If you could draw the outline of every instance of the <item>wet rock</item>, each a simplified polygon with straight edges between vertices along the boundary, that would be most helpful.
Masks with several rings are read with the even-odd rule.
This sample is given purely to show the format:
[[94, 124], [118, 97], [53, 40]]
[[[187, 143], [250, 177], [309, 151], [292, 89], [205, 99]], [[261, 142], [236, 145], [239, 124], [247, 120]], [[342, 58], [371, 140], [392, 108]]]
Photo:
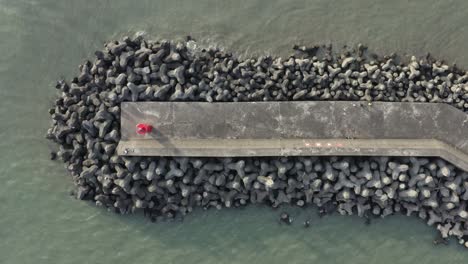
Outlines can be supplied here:
[[285, 212], [284, 212], [282, 213], [281, 213], [280, 217], [280, 221], [283, 223], [285, 223], [289, 225], [292, 224], [293, 220], [289, 214]]

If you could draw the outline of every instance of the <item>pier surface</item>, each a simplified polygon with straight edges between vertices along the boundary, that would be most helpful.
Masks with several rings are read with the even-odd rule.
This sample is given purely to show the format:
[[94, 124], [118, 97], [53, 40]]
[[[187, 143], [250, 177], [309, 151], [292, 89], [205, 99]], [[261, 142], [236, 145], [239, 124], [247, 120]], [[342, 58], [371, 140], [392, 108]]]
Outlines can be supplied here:
[[[215, 157], [280, 156], [429, 156], [440, 157], [468, 172], [468, 114], [447, 104], [421, 103], [342, 101], [290, 101], [288, 102], [243, 102], [217, 103], [195, 102], [122, 102], [121, 107], [121, 139], [117, 149], [118, 155], [135, 156], [170, 156]], [[143, 135], [136, 134], [135, 128], [138, 123], [147, 123], [154, 127], [150, 133]]]

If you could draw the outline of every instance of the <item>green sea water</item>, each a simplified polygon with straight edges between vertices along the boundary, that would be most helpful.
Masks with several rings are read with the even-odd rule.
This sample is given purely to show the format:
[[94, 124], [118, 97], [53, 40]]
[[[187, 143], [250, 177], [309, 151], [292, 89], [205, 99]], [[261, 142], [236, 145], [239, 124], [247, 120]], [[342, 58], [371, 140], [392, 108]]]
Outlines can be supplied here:
[[[53, 146], [43, 138], [49, 125], [48, 109], [57, 93], [53, 86], [57, 79], [74, 77], [78, 70], [77, 66], [103, 46], [104, 41], [144, 31], [152, 38], [183, 39], [187, 34], [202, 42], [215, 43], [240, 55], [266, 54], [288, 55], [293, 44], [315, 44], [332, 43], [336, 45], [364, 43], [380, 54], [393, 53], [423, 55], [427, 52], [468, 69], [468, 1], [410, 0], [383, 1], [367, 0], [321, 0], [183, 1], [135, 0], [0, 0], [0, 264], [38, 263], [110, 263], [114, 264], [179, 263], [380, 263], [468, 263], [468, 252], [454, 241], [448, 247], [431, 245], [436, 230], [414, 217], [395, 216], [374, 221], [367, 227], [359, 217], [332, 216], [319, 219], [314, 209], [281, 208], [290, 212], [296, 220], [292, 226], [278, 225], [277, 220], [280, 211], [264, 207], [250, 206], [244, 209], [198, 210], [180, 222], [152, 223], [138, 215], [120, 216], [68, 196], [73, 184], [62, 163], [49, 161], [49, 153]], [[311, 218], [311, 228], [304, 229], [300, 222]]]

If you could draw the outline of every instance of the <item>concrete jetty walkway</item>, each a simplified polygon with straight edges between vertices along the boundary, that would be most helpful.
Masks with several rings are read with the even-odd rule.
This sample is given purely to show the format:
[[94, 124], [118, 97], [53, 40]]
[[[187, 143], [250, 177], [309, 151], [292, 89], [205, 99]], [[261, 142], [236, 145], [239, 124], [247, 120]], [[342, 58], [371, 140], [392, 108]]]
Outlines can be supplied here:
[[[450, 105], [430, 103], [341, 101], [290, 101], [288, 102], [252, 102], [218, 103], [192, 102], [125, 102], [121, 104], [121, 139], [117, 149], [118, 155], [137, 156], [241, 157], [254, 156], [418, 156], [431, 156], [443, 158], [461, 169], [468, 171], [468, 114]], [[151, 125], [153, 129], [150, 133], [143, 135], [136, 133], [135, 127], [142, 123]]]

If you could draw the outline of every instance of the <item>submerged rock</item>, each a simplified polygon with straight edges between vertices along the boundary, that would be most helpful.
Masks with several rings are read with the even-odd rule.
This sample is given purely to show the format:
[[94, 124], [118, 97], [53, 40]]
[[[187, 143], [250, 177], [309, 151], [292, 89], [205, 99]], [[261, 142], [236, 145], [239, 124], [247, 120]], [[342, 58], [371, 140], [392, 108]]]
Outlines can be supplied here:
[[284, 212], [282, 213], [281, 213], [280, 217], [280, 221], [289, 225], [290, 224], [294, 221], [293, 220], [288, 213]]

